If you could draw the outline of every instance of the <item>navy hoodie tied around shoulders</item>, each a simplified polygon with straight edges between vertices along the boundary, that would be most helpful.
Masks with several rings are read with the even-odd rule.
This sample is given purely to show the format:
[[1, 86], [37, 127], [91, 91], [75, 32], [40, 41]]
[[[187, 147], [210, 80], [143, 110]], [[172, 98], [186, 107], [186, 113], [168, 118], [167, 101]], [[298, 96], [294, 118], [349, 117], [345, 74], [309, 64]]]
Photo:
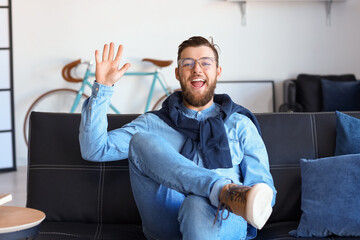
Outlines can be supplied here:
[[183, 156], [189, 159], [193, 159], [198, 145], [201, 150], [202, 150], [204, 158], [204, 166], [209, 169], [224, 168], [232, 168], [232, 162], [228, 140], [224, 125], [231, 115], [236, 112], [244, 115], [251, 119], [261, 135], [260, 127], [256, 118], [249, 110], [239, 105], [235, 104], [227, 94], [214, 94], [214, 102], [220, 106], [220, 111], [218, 115], [201, 121], [189, 118], [181, 114], [179, 110], [183, 101], [182, 93], [179, 91], [170, 95], [163, 104], [162, 109], [151, 112], [159, 117], [171, 127], [178, 131], [187, 137], [183, 146], [180, 152]]

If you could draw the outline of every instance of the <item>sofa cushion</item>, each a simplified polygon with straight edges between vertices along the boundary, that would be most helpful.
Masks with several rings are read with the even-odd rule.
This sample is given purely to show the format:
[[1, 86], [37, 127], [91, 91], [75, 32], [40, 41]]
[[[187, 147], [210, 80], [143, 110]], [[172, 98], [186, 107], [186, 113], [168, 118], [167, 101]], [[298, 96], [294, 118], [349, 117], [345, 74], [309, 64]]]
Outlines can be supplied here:
[[[290, 231], [298, 226], [299, 222], [297, 221], [285, 221], [283, 222], [279, 222], [267, 224], [260, 230], [258, 231], [257, 235], [256, 240], [280, 240], [278, 239], [285, 240], [292, 240], [297, 239], [294, 237], [289, 235], [289, 231]], [[330, 239], [326, 237], [322, 238], [312, 237], [307, 238], [301, 238], [301, 240], [321, 240]], [[350, 239], [353, 240], [355, 239]]]
[[301, 208], [303, 212], [297, 230], [291, 231], [290, 235], [301, 237], [321, 237], [334, 235], [343, 236], [360, 236], [360, 195], [357, 190], [360, 189], [360, 154], [353, 154], [312, 160], [310, 159], [301, 159], [300, 163], [301, 167], [302, 187], [302, 193]]
[[335, 115], [336, 115], [336, 139], [335, 154], [336, 156], [340, 155], [349, 154], [360, 153], [360, 119], [353, 117], [343, 113], [337, 111]]
[[301, 74], [297, 76], [296, 87], [297, 90], [296, 97], [297, 102], [302, 105], [303, 111], [308, 112], [317, 112], [322, 111], [323, 106], [322, 95], [321, 83], [321, 79], [326, 79], [332, 81], [356, 81], [356, 77], [352, 74], [340, 75], [317, 75]]
[[323, 111], [356, 111], [360, 110], [360, 81], [350, 82], [340, 82], [332, 81], [325, 79], [321, 79], [322, 94], [323, 106]]

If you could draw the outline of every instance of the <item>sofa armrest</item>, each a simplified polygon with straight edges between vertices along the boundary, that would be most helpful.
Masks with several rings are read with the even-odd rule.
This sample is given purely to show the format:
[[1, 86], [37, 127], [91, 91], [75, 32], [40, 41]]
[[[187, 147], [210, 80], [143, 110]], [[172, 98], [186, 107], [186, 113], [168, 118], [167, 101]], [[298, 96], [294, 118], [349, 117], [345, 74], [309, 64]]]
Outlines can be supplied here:
[[287, 79], [289, 80], [285, 80], [283, 84], [283, 99], [284, 103], [279, 107], [279, 111], [282, 112], [302, 112], [303, 110], [302, 106], [298, 103], [296, 101], [296, 84], [295, 79]]
[[296, 84], [294, 79], [287, 79], [289, 80], [285, 80], [283, 84], [283, 97], [284, 103], [295, 104], [296, 102]]

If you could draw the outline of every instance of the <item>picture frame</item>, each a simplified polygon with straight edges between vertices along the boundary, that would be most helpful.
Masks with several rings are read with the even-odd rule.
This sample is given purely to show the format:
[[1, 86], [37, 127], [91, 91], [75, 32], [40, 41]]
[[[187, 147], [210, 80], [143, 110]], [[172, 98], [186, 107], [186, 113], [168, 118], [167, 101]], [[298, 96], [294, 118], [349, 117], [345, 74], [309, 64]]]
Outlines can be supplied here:
[[221, 94], [226, 93], [231, 97], [234, 102], [248, 109], [254, 113], [262, 113], [275, 112], [276, 109], [275, 104], [275, 89], [273, 80], [245, 80], [223, 81], [218, 80], [215, 92], [217, 94]]

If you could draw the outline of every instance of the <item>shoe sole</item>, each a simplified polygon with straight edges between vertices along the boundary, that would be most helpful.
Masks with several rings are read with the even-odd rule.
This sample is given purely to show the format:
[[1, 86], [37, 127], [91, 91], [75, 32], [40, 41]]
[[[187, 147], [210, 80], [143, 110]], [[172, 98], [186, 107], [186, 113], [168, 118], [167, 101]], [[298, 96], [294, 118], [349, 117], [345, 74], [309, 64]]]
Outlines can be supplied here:
[[256, 228], [260, 230], [265, 224], [272, 212], [271, 204], [273, 196], [273, 192], [271, 188], [267, 185], [263, 183], [253, 185], [247, 196], [246, 213], [246, 218], [249, 223]]

